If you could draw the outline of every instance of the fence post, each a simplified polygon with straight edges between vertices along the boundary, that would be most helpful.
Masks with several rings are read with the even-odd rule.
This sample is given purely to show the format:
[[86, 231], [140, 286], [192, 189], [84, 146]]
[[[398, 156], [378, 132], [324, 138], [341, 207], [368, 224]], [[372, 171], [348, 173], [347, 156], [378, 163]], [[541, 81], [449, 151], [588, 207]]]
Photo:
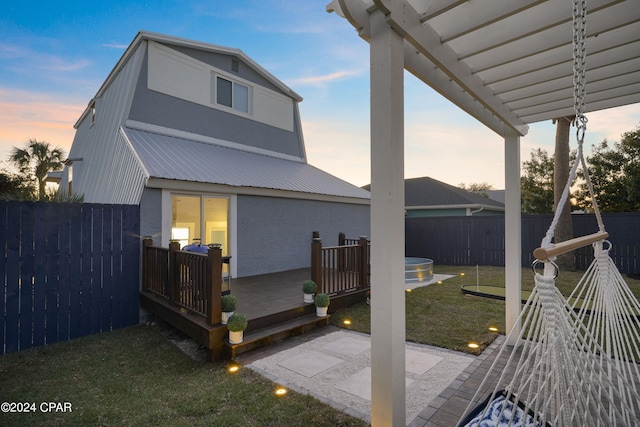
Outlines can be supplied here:
[[323, 292], [322, 289], [322, 242], [320, 238], [315, 234], [318, 232], [314, 232], [312, 241], [311, 246], [311, 278], [317, 285], [317, 293]]
[[345, 244], [346, 236], [344, 232], [339, 232], [338, 237], [338, 246], [344, 246]]
[[368, 274], [369, 270], [369, 258], [368, 253], [369, 247], [369, 243], [366, 236], [360, 236], [358, 243], [358, 257], [359, 261], [358, 263], [359, 281], [358, 288], [365, 288], [369, 286]]
[[178, 303], [180, 294], [179, 287], [180, 284], [178, 278], [179, 273], [177, 270], [176, 252], [180, 250], [180, 244], [176, 241], [169, 243], [168, 277], [168, 282], [169, 290], [168, 294], [171, 302]]
[[148, 248], [153, 244], [153, 240], [148, 237], [143, 238], [142, 255], [142, 290], [146, 290], [150, 288], [149, 283], [151, 279], [151, 275], [149, 269], [150, 268], [149, 263], [149, 252]]
[[222, 252], [220, 247], [211, 247], [210, 245], [208, 252], [206, 280], [207, 280], [207, 320], [209, 325], [212, 326], [221, 323], [222, 317], [221, 305], [222, 283]]

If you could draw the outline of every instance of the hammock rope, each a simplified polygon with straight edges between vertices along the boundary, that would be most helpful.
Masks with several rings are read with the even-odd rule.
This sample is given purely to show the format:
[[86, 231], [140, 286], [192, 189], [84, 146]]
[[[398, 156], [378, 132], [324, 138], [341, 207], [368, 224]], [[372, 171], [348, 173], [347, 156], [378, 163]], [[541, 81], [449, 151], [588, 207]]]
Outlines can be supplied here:
[[[640, 374], [638, 364], [640, 360], [640, 305], [622, 277], [609, 254], [611, 247], [598, 206], [583, 152], [583, 144], [587, 120], [583, 113], [585, 94], [585, 68], [586, 0], [574, 0], [573, 16], [574, 30], [574, 93], [578, 146], [577, 155], [551, 224], [534, 256], [538, 257], [533, 266], [535, 285], [516, 322], [522, 326], [511, 331], [460, 421], [460, 425], [471, 426], [640, 426]], [[583, 169], [599, 231], [595, 234], [559, 244], [552, 243], [559, 219], [580, 165]], [[554, 284], [559, 271], [554, 262], [555, 256], [591, 244], [595, 255], [593, 261], [568, 298], [564, 297]], [[544, 264], [543, 274], [538, 273], [535, 268], [538, 263]], [[480, 397], [489, 394], [489, 398], [479, 405]], [[498, 369], [500, 374], [493, 385]]]

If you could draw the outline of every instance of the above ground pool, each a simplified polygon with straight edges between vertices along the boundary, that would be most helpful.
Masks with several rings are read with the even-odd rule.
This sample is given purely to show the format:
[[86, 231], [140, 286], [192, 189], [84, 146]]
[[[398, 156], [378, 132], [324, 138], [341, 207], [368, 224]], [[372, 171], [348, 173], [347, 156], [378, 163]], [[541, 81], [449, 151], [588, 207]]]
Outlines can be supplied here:
[[409, 257], [405, 257], [405, 282], [430, 282], [433, 278], [433, 260], [427, 258]]

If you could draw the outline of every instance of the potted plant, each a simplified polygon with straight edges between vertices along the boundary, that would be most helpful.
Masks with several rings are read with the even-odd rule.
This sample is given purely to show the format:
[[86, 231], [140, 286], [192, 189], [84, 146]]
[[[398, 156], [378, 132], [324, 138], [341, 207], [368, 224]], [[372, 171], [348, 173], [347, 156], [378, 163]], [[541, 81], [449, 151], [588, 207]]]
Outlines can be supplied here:
[[325, 293], [318, 293], [315, 297], [314, 301], [316, 306], [316, 312], [317, 316], [322, 317], [326, 316], [330, 300], [329, 296]]
[[243, 332], [246, 328], [248, 324], [247, 317], [243, 314], [236, 312], [230, 316], [227, 322], [227, 327], [229, 331], [229, 344], [237, 344], [242, 343], [243, 339]]
[[304, 302], [307, 303], [313, 303], [314, 301], [313, 295], [315, 294], [317, 289], [317, 285], [314, 281], [310, 280], [306, 280], [302, 285], [302, 288], [304, 296]]
[[227, 294], [222, 296], [222, 324], [227, 324], [229, 318], [233, 313], [236, 309], [237, 305], [237, 298], [231, 294]]

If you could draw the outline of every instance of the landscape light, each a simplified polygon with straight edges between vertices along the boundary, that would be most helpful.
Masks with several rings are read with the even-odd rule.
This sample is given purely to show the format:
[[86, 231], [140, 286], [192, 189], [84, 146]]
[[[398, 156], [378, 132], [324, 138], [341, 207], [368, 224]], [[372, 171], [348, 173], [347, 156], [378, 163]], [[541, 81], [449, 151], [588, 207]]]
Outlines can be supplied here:
[[287, 389], [283, 388], [285, 387], [280, 387], [275, 390], [276, 397], [277, 396], [283, 396], [287, 394]]
[[230, 373], [235, 373], [239, 371], [240, 367], [237, 365], [231, 365], [233, 366], [229, 366], [228, 371]]
[[470, 342], [468, 345], [468, 347], [472, 349], [476, 349], [479, 348], [479, 344], [478, 344], [474, 342]]
[[351, 320], [347, 319], [345, 319], [344, 321], [343, 319], [343, 324], [346, 325], [351, 325]]
[[494, 332], [498, 332], [498, 328], [493, 326], [491, 326], [490, 328], [489, 326], [489, 331]]

